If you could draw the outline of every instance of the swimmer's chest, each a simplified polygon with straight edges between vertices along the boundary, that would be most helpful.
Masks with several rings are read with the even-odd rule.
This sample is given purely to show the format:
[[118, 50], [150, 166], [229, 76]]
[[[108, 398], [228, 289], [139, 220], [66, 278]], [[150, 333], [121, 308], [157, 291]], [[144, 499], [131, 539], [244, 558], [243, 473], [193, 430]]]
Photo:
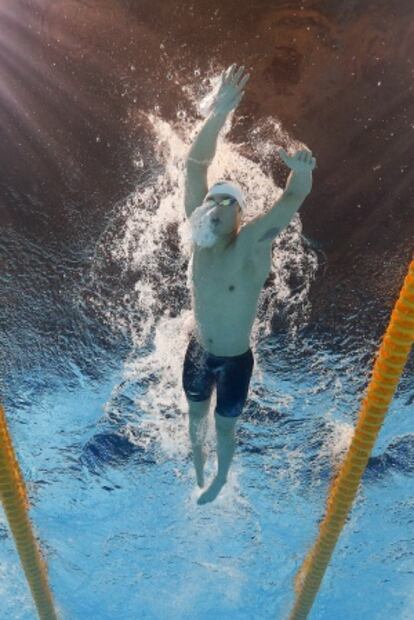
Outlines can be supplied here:
[[210, 302], [227, 300], [234, 302], [241, 300], [246, 300], [246, 297], [251, 296], [254, 302], [264, 284], [271, 268], [271, 248], [261, 249], [257, 252], [242, 250], [235, 247], [217, 257], [205, 249], [195, 249], [193, 257], [193, 267], [192, 271], [193, 289], [196, 296], [203, 300], [208, 298]]

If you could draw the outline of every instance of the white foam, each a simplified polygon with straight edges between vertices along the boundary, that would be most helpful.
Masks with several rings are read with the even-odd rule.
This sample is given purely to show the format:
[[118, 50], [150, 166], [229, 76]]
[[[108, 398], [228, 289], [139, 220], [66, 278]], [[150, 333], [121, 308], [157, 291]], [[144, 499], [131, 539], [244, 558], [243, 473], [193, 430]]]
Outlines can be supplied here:
[[212, 247], [216, 242], [218, 238], [212, 228], [210, 216], [213, 209], [210, 205], [202, 204], [193, 211], [189, 222], [191, 238], [192, 242], [199, 246], [199, 247], [206, 248]]

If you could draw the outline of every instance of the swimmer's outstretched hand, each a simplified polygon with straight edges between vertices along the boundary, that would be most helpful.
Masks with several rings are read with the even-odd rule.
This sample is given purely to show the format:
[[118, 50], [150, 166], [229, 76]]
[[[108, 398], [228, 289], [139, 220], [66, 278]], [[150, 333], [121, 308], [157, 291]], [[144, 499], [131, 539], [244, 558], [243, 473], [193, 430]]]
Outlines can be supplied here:
[[278, 152], [281, 158], [284, 162], [292, 171], [289, 175], [286, 185], [285, 190], [286, 193], [295, 194], [301, 197], [305, 196], [311, 191], [312, 185], [312, 171], [316, 165], [316, 159], [312, 156], [312, 152], [307, 149], [299, 149], [294, 155], [289, 156], [283, 148], [279, 148]]
[[244, 88], [250, 76], [250, 74], [244, 72], [245, 66], [238, 67], [235, 63], [222, 73], [220, 88], [211, 107], [212, 112], [227, 116], [230, 112], [238, 106], [244, 94], [243, 88]]
[[291, 169], [296, 172], [308, 172], [312, 170], [316, 167], [316, 159], [312, 156], [312, 152], [307, 149], [301, 149], [296, 152], [293, 156], [289, 156], [283, 148], [277, 149], [279, 155], [286, 165]]

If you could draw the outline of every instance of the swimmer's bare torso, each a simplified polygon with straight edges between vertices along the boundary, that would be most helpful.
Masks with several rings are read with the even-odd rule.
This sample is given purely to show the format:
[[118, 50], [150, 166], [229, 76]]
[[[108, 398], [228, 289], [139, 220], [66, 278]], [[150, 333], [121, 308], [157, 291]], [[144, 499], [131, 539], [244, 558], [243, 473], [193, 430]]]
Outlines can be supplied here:
[[244, 353], [250, 346], [250, 334], [256, 314], [258, 299], [271, 267], [271, 243], [249, 245], [242, 228], [236, 238], [228, 248], [219, 253], [215, 252], [210, 248], [201, 248], [194, 245], [191, 275], [191, 283], [192, 303], [197, 337], [204, 348], [214, 355], [223, 356], [234, 356]]
[[[278, 155], [291, 170], [284, 191], [269, 211], [246, 223], [239, 230], [234, 205], [229, 207], [233, 221], [228, 217], [223, 217], [225, 221], [217, 236], [218, 244], [210, 246], [208, 235], [198, 244], [194, 243], [190, 278], [196, 337], [204, 348], [215, 356], [235, 356], [246, 352], [250, 345], [249, 340], [256, 313], [259, 296], [271, 269], [272, 241], [289, 223], [312, 188], [312, 172], [317, 162], [308, 149], [300, 149], [293, 155], [288, 155], [283, 148], [278, 148]], [[209, 190], [207, 179], [207, 170], [214, 157], [219, 132], [223, 127], [229, 114], [238, 106], [244, 93], [243, 89], [249, 78], [249, 74], [245, 74], [243, 66], [232, 65], [223, 73], [220, 87], [210, 109], [210, 113], [193, 143], [186, 159], [185, 196], [185, 209], [188, 219], [202, 205]], [[226, 236], [230, 234], [231, 224], [236, 234], [231, 243], [227, 243]], [[220, 206], [211, 210], [219, 212]]]

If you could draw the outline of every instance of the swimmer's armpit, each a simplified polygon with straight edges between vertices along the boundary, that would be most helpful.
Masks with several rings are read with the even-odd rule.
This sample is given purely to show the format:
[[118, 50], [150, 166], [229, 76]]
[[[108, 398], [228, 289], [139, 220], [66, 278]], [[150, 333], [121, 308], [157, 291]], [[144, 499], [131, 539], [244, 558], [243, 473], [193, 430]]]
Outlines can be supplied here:
[[258, 239], [259, 242], [272, 239], [275, 237], [281, 232], [282, 228], [280, 227], [273, 227], [268, 230], [263, 236]]

